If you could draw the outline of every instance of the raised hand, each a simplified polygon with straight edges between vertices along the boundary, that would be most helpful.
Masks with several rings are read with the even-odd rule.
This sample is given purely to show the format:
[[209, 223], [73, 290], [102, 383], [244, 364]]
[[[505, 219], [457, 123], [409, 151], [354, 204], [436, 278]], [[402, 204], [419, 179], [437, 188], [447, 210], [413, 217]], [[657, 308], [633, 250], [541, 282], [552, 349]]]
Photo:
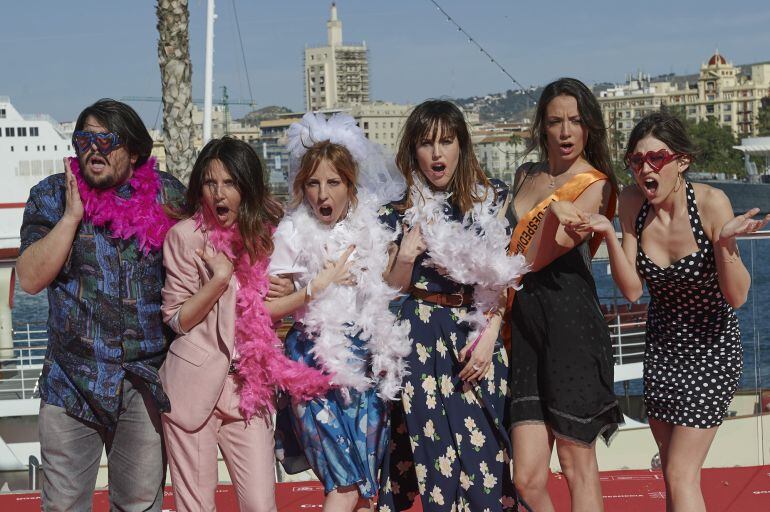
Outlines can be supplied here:
[[759, 212], [759, 208], [752, 208], [743, 214], [736, 216], [722, 227], [720, 234], [720, 240], [755, 232], [767, 225], [770, 220], [770, 213], [761, 219], [755, 220], [751, 218]]
[[328, 261], [320, 272], [312, 280], [310, 284], [313, 295], [317, 295], [327, 288], [330, 284], [347, 285], [351, 285], [355, 284], [355, 280], [350, 272], [350, 268], [353, 262], [348, 260], [355, 249], [355, 246], [349, 246], [336, 261]]
[[614, 226], [612, 224], [604, 215], [597, 213], [584, 213], [585, 218], [586, 220], [582, 223], [576, 226], [576, 230], [589, 231], [600, 234], [606, 237], [615, 234]]
[[71, 168], [69, 158], [63, 158], [65, 170], [65, 197], [66, 201], [64, 215], [68, 219], [78, 224], [82, 220], [84, 213], [84, 209], [77, 184], [77, 180], [74, 175]]
[[566, 201], [553, 201], [549, 207], [553, 215], [555, 215], [560, 224], [567, 228], [578, 229], [578, 226], [587, 222], [588, 218], [587, 219], [588, 214], [577, 208], [572, 202]]
[[231, 260], [223, 253], [214, 251], [214, 250], [207, 247], [205, 250], [196, 249], [196, 253], [204, 262], [209, 270], [212, 274], [212, 279], [216, 279], [225, 283], [229, 282], [234, 270]]
[[421, 229], [419, 225], [407, 228], [407, 226], [403, 224], [403, 234], [397, 258], [404, 263], [414, 263], [417, 257], [427, 249], [427, 246], [422, 236]]

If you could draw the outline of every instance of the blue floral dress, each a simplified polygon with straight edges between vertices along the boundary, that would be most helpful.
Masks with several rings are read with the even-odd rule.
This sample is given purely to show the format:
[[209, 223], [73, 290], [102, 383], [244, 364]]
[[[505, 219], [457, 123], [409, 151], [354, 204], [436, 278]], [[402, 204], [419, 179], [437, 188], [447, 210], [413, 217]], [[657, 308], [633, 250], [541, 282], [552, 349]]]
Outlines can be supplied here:
[[[292, 403], [290, 418], [291, 427], [311, 468], [324, 486], [325, 494], [339, 487], [357, 486], [362, 498], [373, 498], [378, 492], [378, 472], [386, 452], [390, 436], [386, 403], [378, 397], [374, 387], [362, 393], [347, 389], [332, 389], [323, 397], [306, 402]], [[313, 346], [312, 338], [305, 336], [299, 326], [295, 325], [288, 333], [285, 342], [285, 351], [292, 360], [302, 361], [311, 366], [318, 366], [310, 350]], [[354, 355], [366, 357], [364, 342], [357, 338], [352, 338]], [[290, 444], [283, 440], [278, 444], [287, 450], [287, 456], [291, 456]]]
[[[464, 365], [458, 360], [458, 353], [466, 345], [469, 327], [461, 321], [467, 312], [467, 307], [444, 307], [408, 296], [400, 308], [399, 319], [409, 321], [414, 347], [407, 359], [411, 374], [405, 381], [400, 401], [394, 402], [391, 412], [391, 447], [382, 468], [382, 488], [378, 501], [378, 511], [389, 512], [409, 509], [419, 494], [424, 512], [453, 511], [493, 512], [516, 510], [516, 496], [509, 470], [511, 450], [509, 438], [502, 424], [508, 390], [508, 359], [501, 340], [497, 341], [490, 371], [478, 385], [465, 384], [458, 376]], [[423, 264], [428, 256], [422, 254], [413, 266], [412, 285], [424, 290], [446, 294], [471, 292], [473, 288], [455, 282]], [[380, 220], [399, 232], [403, 216], [390, 204], [380, 210]], [[505, 185], [496, 180], [493, 184], [498, 194], [497, 204], [502, 204], [508, 191]], [[447, 209], [446, 213], [456, 222], [463, 218], [458, 208]]]

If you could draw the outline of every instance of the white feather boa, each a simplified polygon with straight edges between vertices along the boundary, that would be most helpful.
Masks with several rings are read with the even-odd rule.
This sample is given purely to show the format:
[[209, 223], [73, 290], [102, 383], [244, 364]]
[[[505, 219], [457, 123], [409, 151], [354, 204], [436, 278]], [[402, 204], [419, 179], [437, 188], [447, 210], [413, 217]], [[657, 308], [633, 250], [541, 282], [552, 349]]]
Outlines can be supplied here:
[[[399, 292], [385, 283], [382, 277], [388, 263], [388, 246], [395, 238], [396, 234], [379, 222], [377, 214], [379, 204], [374, 196], [359, 192], [357, 207], [349, 211], [346, 217], [331, 228], [320, 224], [304, 203], [286, 217], [293, 225], [298, 246], [302, 248], [299, 262], [308, 272], [298, 277], [303, 282], [307, 282], [318, 274], [328, 260], [336, 260], [350, 245], [355, 245], [352, 259], [351, 273], [356, 279], [356, 286], [331, 285], [307, 304], [302, 321], [305, 333], [313, 338], [314, 346], [311, 351], [322, 368], [332, 376], [332, 382], [341, 387], [363, 391], [376, 384], [380, 396], [387, 400], [395, 399], [408, 372], [404, 359], [411, 350], [408, 323], [399, 322], [388, 308], [389, 302], [397, 297]], [[351, 352], [351, 342], [348, 336], [357, 336], [366, 342], [369, 362]], [[281, 236], [281, 224], [275, 236]], [[367, 375], [371, 363], [371, 376]]]
[[[485, 313], [499, 306], [502, 293], [508, 287], [518, 288], [520, 277], [529, 270], [524, 256], [519, 254], [507, 255], [506, 249], [511, 239], [507, 231], [508, 221], [504, 218], [499, 218], [497, 214], [502, 205], [493, 205], [495, 194], [491, 188], [487, 191], [485, 200], [476, 203], [461, 222], [450, 221], [444, 213], [449, 194], [431, 190], [419, 175], [415, 174], [410, 192], [413, 206], [405, 211], [404, 222], [409, 226], [420, 226], [431, 264], [445, 270], [450, 278], [459, 283], [474, 286], [474, 308], [463, 320], [471, 326], [469, 340], [475, 340], [487, 324]], [[483, 198], [485, 191], [480, 185], [477, 192]]]

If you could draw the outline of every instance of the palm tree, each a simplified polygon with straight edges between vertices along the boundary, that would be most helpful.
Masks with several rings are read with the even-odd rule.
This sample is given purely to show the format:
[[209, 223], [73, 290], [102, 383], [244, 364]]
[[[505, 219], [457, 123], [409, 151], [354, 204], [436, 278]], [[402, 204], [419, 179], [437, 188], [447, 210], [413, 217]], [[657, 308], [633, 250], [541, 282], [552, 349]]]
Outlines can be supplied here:
[[191, 64], [189, 50], [189, 12], [187, 0], [158, 0], [156, 8], [158, 34], [159, 32], [158, 53], [162, 84], [163, 118], [163, 134], [166, 159], [166, 170], [180, 179], [183, 183], [187, 183], [195, 159], [192, 92], [191, 83]]

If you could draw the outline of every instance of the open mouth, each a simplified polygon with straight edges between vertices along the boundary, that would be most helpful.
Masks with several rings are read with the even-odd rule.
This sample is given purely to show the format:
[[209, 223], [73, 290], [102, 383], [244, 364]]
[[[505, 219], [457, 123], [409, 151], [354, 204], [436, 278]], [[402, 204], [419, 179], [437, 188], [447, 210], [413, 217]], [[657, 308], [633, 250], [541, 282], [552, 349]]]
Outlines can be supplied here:
[[658, 188], [658, 182], [655, 180], [651, 178], [646, 178], [642, 184], [645, 190], [650, 193], [652, 194], [656, 192]]
[[99, 155], [94, 155], [89, 158], [88, 163], [94, 171], [98, 172], [104, 169], [108, 164], [105, 158]]
[[562, 155], [568, 155], [572, 153], [574, 147], [573, 143], [566, 142], [559, 145], [560, 151]]
[[221, 216], [226, 216], [230, 209], [225, 206], [216, 206], [215, 210], [217, 215], [218, 216], [223, 217]]
[[431, 171], [435, 174], [440, 176], [443, 175], [446, 169], [446, 165], [442, 163], [436, 163], [431, 165]]
[[320, 213], [322, 217], [331, 217], [331, 216], [333, 212], [333, 208], [330, 206], [321, 206], [319, 209], [319, 213]]

